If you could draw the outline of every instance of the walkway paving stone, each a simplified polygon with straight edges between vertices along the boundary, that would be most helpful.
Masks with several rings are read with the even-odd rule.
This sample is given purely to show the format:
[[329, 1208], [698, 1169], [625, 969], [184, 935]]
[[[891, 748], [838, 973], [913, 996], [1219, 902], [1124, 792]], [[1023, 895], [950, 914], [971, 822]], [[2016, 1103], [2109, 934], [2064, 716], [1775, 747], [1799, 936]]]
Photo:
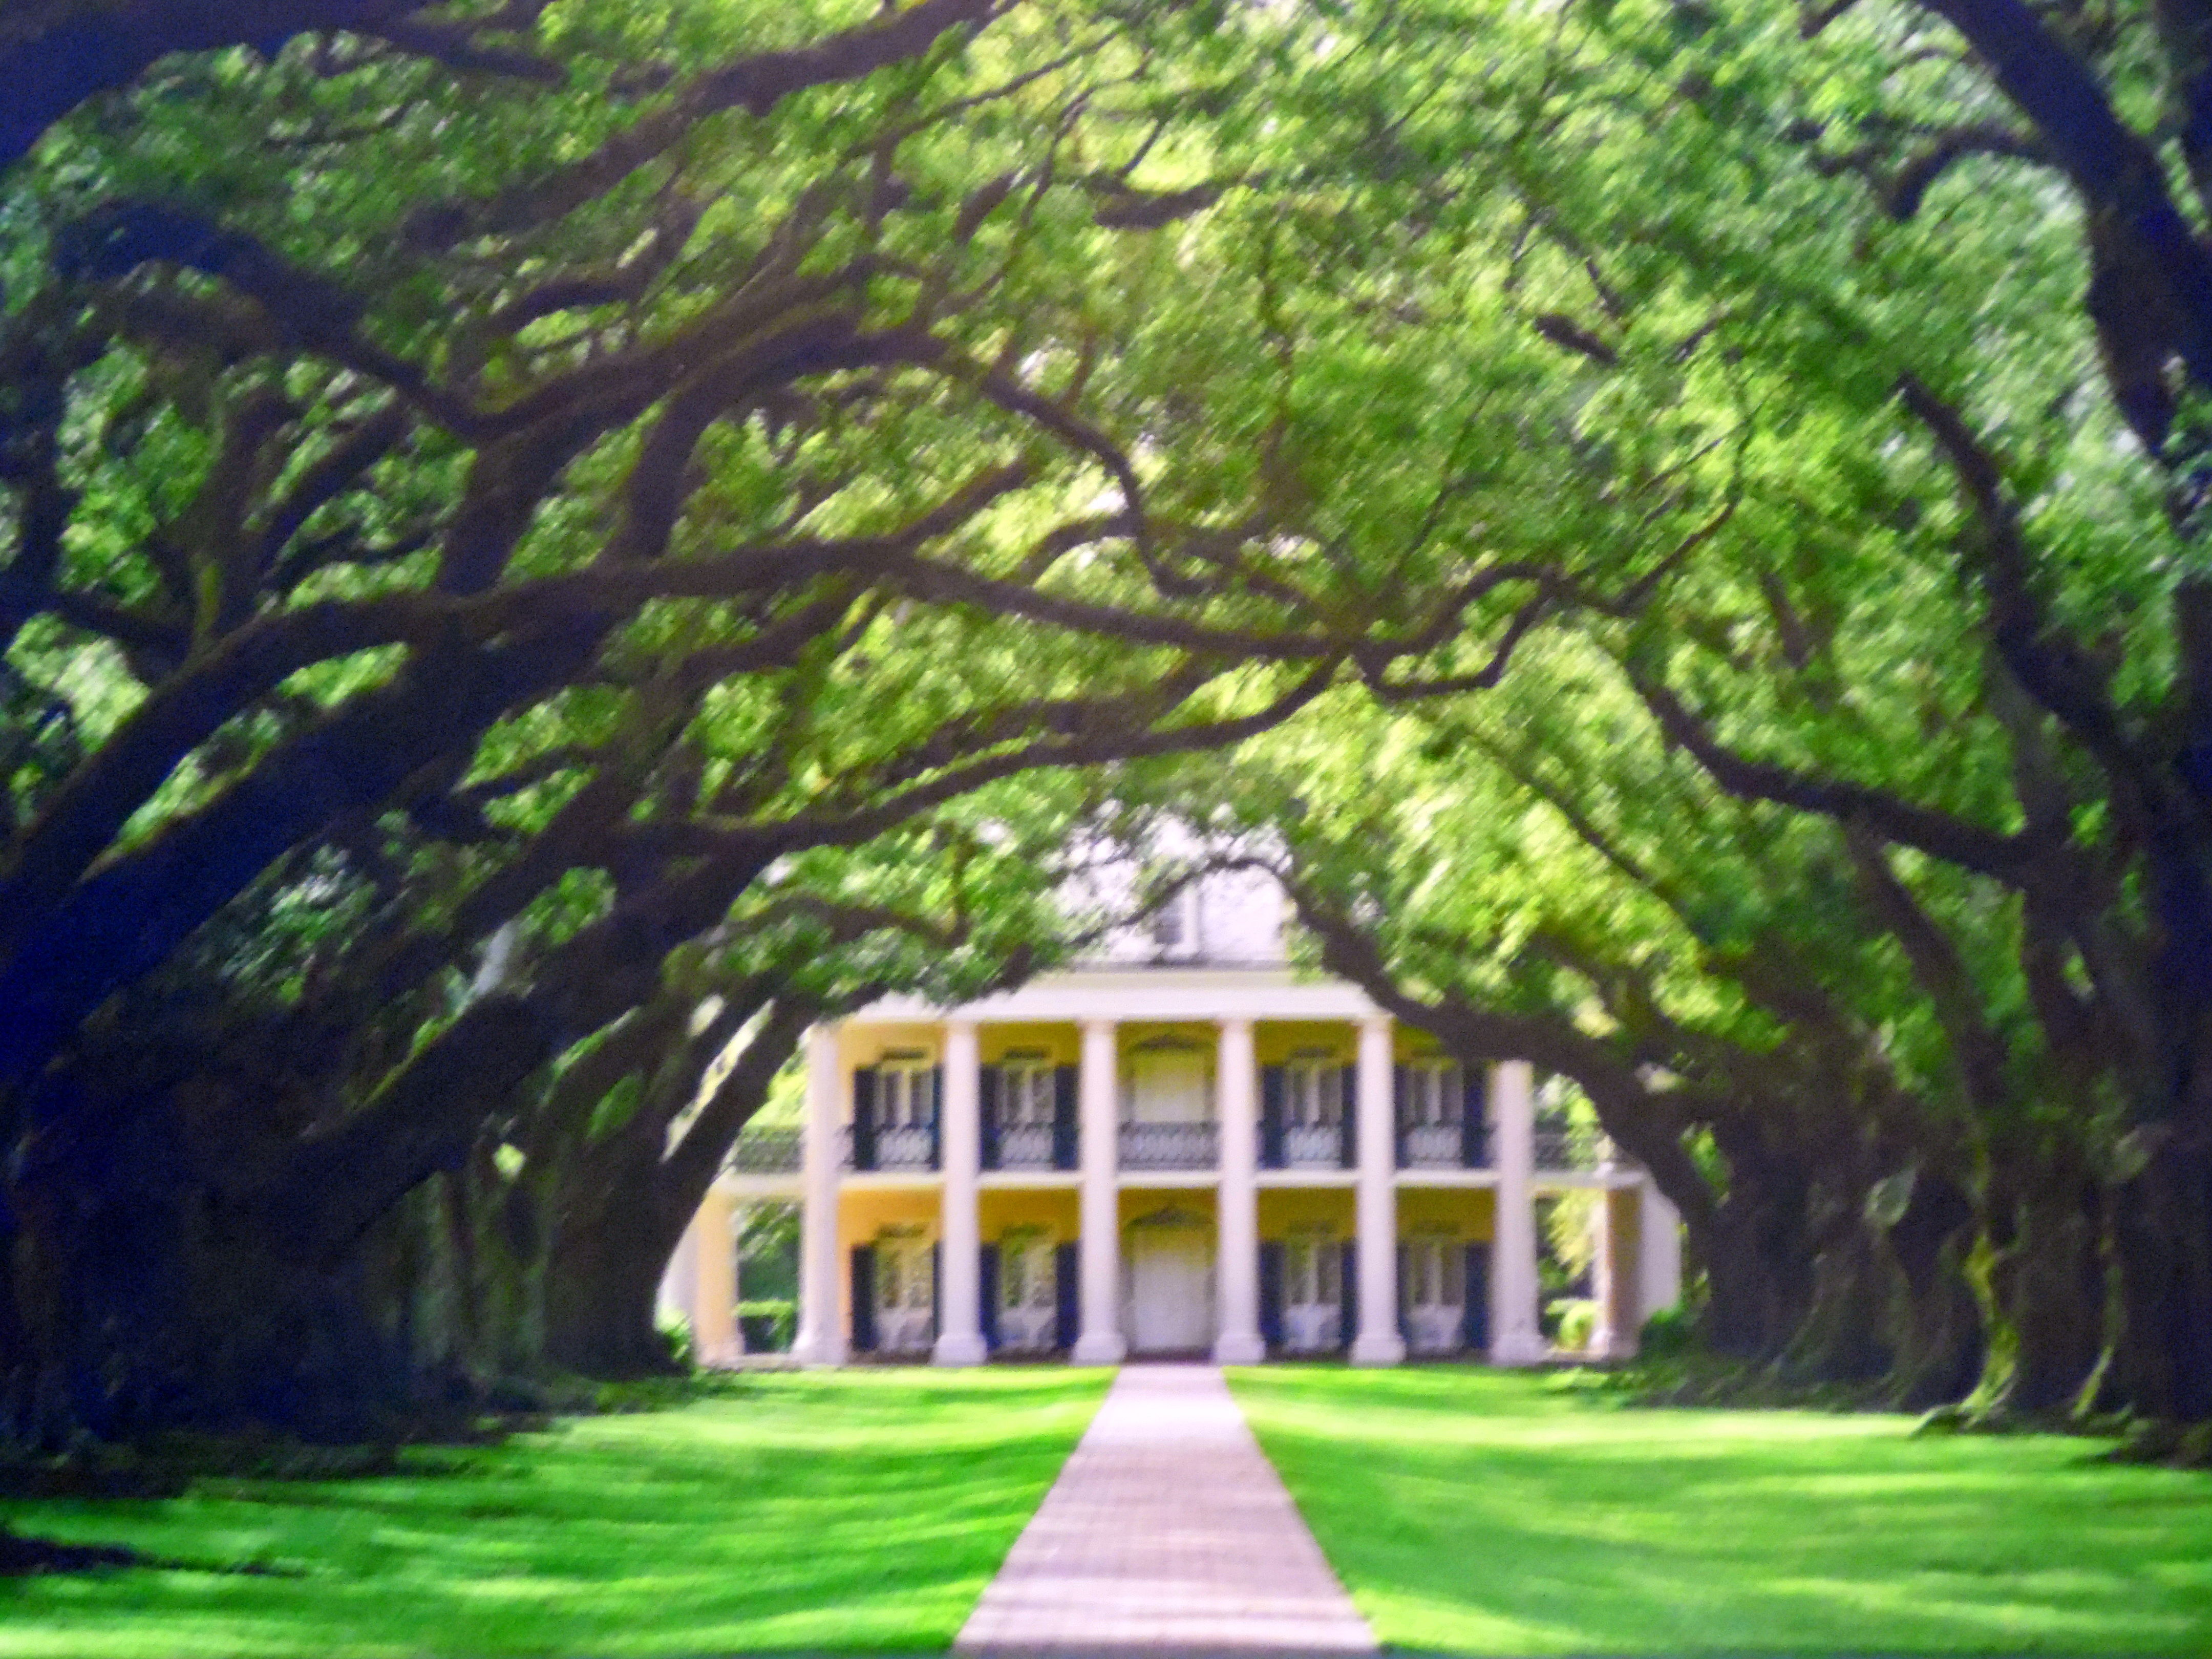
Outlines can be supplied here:
[[984, 1659], [1138, 1655], [1336, 1655], [1377, 1652], [1375, 1635], [1354, 1609], [1214, 1367], [1161, 1364], [1124, 1367], [1082, 1440], [963, 1629], [954, 1652]]

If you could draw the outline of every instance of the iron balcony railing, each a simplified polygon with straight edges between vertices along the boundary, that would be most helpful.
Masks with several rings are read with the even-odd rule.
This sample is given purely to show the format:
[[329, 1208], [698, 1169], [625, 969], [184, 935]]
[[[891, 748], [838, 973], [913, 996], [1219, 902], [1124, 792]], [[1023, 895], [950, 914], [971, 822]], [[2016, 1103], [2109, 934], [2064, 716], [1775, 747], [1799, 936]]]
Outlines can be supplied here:
[[1131, 1170], [1211, 1170], [1218, 1165], [1218, 1125], [1208, 1121], [1174, 1123], [1126, 1123], [1120, 1125], [1119, 1152], [1121, 1167]]
[[936, 1169], [938, 1161], [937, 1134], [933, 1126], [877, 1127], [860, 1139], [858, 1149], [854, 1128], [848, 1125], [841, 1131], [841, 1164], [844, 1169], [883, 1171], [925, 1170]]
[[803, 1129], [772, 1127], [769, 1128], [749, 1128], [740, 1133], [731, 1156], [730, 1166], [735, 1172], [748, 1174], [787, 1174], [799, 1172], [802, 1164]]
[[1049, 1170], [1055, 1167], [1055, 1136], [1052, 1125], [1018, 1125], [1001, 1127], [998, 1132], [994, 1167], [1000, 1170]]
[[1341, 1167], [1345, 1160], [1345, 1133], [1335, 1125], [1294, 1126], [1286, 1127], [1283, 1131], [1282, 1159], [1285, 1168]]
[[1610, 1167], [1617, 1162], [1617, 1153], [1608, 1136], [1565, 1125], [1539, 1122], [1534, 1129], [1534, 1166], [1540, 1170], [1570, 1172], [1590, 1172]]
[[1461, 1123], [1401, 1126], [1399, 1135], [1399, 1167], [1408, 1169], [1488, 1168], [1492, 1163], [1490, 1127], [1479, 1127], [1471, 1136]]

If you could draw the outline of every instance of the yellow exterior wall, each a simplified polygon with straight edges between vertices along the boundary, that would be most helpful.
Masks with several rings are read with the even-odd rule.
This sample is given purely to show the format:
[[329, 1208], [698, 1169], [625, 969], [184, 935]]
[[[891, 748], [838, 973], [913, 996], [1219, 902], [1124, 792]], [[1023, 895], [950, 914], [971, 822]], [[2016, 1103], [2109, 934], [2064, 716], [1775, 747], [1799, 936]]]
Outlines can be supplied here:
[[999, 1064], [1010, 1049], [1045, 1050], [1047, 1063], [1055, 1066], [1079, 1065], [1080, 1043], [1079, 1029], [1072, 1024], [985, 1024], [979, 1029], [979, 1046], [982, 1064]]
[[1055, 1189], [987, 1189], [979, 1194], [980, 1235], [984, 1243], [997, 1243], [1010, 1229], [1042, 1226], [1055, 1243], [1075, 1243], [1079, 1231], [1078, 1194], [1072, 1188]]
[[1495, 1196], [1486, 1188], [1402, 1188], [1397, 1195], [1398, 1226], [1401, 1237], [1420, 1232], [1444, 1231], [1470, 1242], [1488, 1242], [1494, 1237]]
[[1283, 1065], [1299, 1051], [1322, 1048], [1346, 1066], [1352, 1063], [1356, 1054], [1357, 1029], [1348, 1023], [1339, 1021], [1310, 1021], [1282, 1022], [1263, 1021], [1255, 1024], [1255, 1046], [1259, 1065]]
[[1297, 1229], [1326, 1224], [1337, 1237], [1350, 1239], [1354, 1231], [1355, 1198], [1350, 1188], [1289, 1188], [1262, 1189], [1258, 1195], [1259, 1236], [1264, 1240], [1281, 1239]]
[[1214, 1192], [1207, 1189], [1167, 1188], [1123, 1189], [1119, 1195], [1119, 1222], [1124, 1230], [1138, 1218], [1168, 1208], [1203, 1217], [1209, 1226], [1214, 1225], [1217, 1208]]

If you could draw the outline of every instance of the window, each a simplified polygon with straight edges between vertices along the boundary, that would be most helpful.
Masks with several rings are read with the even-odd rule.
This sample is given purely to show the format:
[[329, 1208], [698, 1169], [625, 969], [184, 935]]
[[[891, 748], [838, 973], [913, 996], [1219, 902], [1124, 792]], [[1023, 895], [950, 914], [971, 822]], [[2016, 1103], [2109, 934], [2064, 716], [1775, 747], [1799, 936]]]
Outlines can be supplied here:
[[1054, 1307], [1056, 1285], [1051, 1240], [1040, 1235], [1031, 1234], [1019, 1238], [1010, 1237], [1002, 1243], [1000, 1252], [1000, 1305], [1003, 1310], [1050, 1310]]
[[1003, 1066], [1000, 1121], [1003, 1127], [1049, 1127], [1054, 1121], [1055, 1083], [1054, 1068], [1044, 1059], [1009, 1056]]
[[1195, 887], [1187, 887], [1169, 898], [1152, 917], [1149, 927], [1153, 947], [1164, 956], [1182, 957], [1194, 954], [1198, 945], [1197, 892]]
[[880, 1068], [876, 1119], [880, 1128], [926, 1128], [935, 1120], [934, 1074], [927, 1064], [911, 1060], [886, 1058]]
[[1464, 1305], [1464, 1257], [1457, 1240], [1440, 1236], [1419, 1236], [1407, 1241], [1407, 1280], [1405, 1297], [1409, 1304], [1417, 1308], [1457, 1307]]
[[1284, 1296], [1285, 1304], [1291, 1306], [1338, 1306], [1340, 1303], [1341, 1249], [1334, 1240], [1324, 1236], [1310, 1235], [1291, 1238], [1285, 1245]]
[[1447, 1127], [1458, 1126], [1462, 1120], [1465, 1075], [1457, 1062], [1431, 1056], [1409, 1062], [1406, 1069], [1405, 1124], [1410, 1127]]
[[929, 1310], [933, 1301], [932, 1251], [927, 1243], [911, 1239], [880, 1240], [877, 1250], [877, 1300], [879, 1310], [886, 1313]]
[[1295, 1057], [1285, 1068], [1285, 1109], [1287, 1124], [1293, 1128], [1334, 1128], [1341, 1121], [1343, 1102], [1343, 1069], [1333, 1057]]

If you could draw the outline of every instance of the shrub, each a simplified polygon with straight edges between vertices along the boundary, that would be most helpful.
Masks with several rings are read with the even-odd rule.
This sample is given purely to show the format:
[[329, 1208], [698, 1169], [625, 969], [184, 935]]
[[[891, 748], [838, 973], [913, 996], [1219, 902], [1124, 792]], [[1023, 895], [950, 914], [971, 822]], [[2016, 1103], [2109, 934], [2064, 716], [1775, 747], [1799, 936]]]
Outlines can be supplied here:
[[1644, 1322], [1639, 1337], [1638, 1357], [1649, 1358], [1674, 1358], [1687, 1352], [1694, 1344], [1694, 1325], [1689, 1310], [1680, 1304], [1656, 1310]]
[[795, 1328], [795, 1302], [790, 1298], [761, 1298], [739, 1301], [737, 1311], [745, 1349], [748, 1352], [785, 1352], [792, 1346]]

